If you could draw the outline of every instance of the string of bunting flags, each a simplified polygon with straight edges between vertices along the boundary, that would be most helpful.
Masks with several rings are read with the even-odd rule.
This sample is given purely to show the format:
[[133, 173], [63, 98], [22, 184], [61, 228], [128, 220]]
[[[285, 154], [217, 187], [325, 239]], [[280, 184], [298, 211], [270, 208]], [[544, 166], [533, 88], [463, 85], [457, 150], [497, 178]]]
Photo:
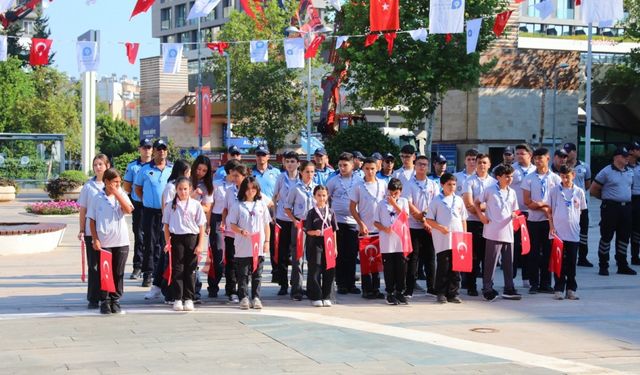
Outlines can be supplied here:
[[[335, 49], [348, 48], [348, 40], [355, 38], [364, 38], [364, 47], [370, 47], [383, 35], [387, 45], [388, 55], [392, 55], [395, 40], [399, 34], [407, 34], [416, 42], [427, 42], [429, 34], [445, 34], [445, 44], [450, 42], [453, 34], [466, 33], [466, 52], [470, 54], [476, 51], [483, 19], [495, 17], [493, 32], [498, 39], [502, 34], [513, 12], [509, 10], [494, 15], [464, 21], [465, 0], [430, 0], [429, 29], [421, 28], [410, 30], [400, 30], [399, 10], [400, 6], [399, 0], [370, 0], [370, 33], [358, 35], [340, 35], [326, 36], [322, 34], [314, 35], [313, 29], [306, 32], [304, 28], [300, 33], [311, 38], [298, 37], [269, 40], [217, 41], [205, 43], [194, 42], [172, 43], [162, 43], [163, 72], [173, 74], [179, 71], [182, 58], [184, 45], [203, 45], [222, 56], [231, 45], [249, 43], [249, 56], [252, 63], [268, 62], [270, 43], [282, 43], [287, 68], [305, 68], [305, 59], [315, 57], [320, 46], [327, 38], [335, 40]], [[597, 1], [593, 0], [574, 0], [576, 5], [582, 6], [584, 21], [598, 23], [601, 27], [612, 24], [623, 17], [622, 0]], [[100, 56], [96, 42], [78, 42], [76, 47], [79, 72], [98, 70]], [[30, 50], [30, 65], [35, 66], [48, 64], [49, 54], [53, 41], [49, 39], [32, 38]], [[188, 19], [207, 16], [218, 4], [220, 0], [197, 0], [191, 9]], [[552, 0], [544, 0], [534, 5], [542, 18], [547, 18], [556, 12], [556, 3]], [[135, 64], [140, 43], [132, 42], [117, 42], [124, 45], [127, 58], [131, 64]], [[138, 0], [131, 17], [148, 10], [155, 0]], [[0, 36], [0, 61], [7, 60], [7, 35]], [[515, 5], [525, 0], [514, 0]]]

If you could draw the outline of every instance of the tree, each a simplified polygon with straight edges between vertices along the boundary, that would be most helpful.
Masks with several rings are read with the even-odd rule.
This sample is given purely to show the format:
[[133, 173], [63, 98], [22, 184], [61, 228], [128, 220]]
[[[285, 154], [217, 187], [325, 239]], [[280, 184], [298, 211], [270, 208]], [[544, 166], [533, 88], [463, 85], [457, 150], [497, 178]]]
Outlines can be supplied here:
[[0, 96], [0, 132], [29, 132], [30, 126], [28, 106], [36, 96], [36, 91], [30, 74], [22, 68], [22, 62], [18, 57], [10, 56], [7, 61], [0, 63]]
[[[48, 39], [51, 33], [48, 24], [49, 18], [43, 15], [42, 8], [38, 7], [36, 11], [36, 18], [34, 24], [34, 32], [33, 37], [36, 38]], [[49, 52], [49, 60], [47, 66], [53, 65], [54, 60], [55, 52]]]
[[386, 153], [388, 152], [394, 155], [399, 155], [399, 147], [385, 135], [375, 126], [367, 124], [350, 126], [344, 130], [340, 131], [336, 136], [328, 140], [325, 145], [330, 160], [338, 160], [338, 156], [344, 151], [359, 151], [366, 155], [370, 155], [375, 152]]
[[23, 35], [21, 26], [18, 22], [14, 22], [9, 25], [7, 29], [4, 30], [3, 34], [7, 35], [7, 55], [12, 56], [16, 58], [21, 62], [21, 66], [23, 67], [27, 66], [29, 58], [29, 51], [24, 48], [19, 42], [19, 38]]
[[[382, 37], [372, 46], [364, 48], [364, 38], [351, 38], [349, 47], [338, 50], [341, 60], [349, 62], [346, 88], [356, 108], [371, 104], [377, 107], [403, 105], [408, 109], [403, 115], [411, 129], [425, 122], [432, 115], [446, 91], [452, 89], [468, 90], [478, 86], [480, 75], [489, 68], [480, 64], [480, 52], [486, 49], [494, 38], [492, 31], [494, 19], [484, 18], [480, 33], [477, 52], [470, 54], [466, 54], [466, 33], [453, 34], [449, 42], [445, 41], [445, 35], [430, 35], [426, 43], [415, 41], [406, 33], [397, 34], [392, 56], [388, 56], [386, 43]], [[369, 2], [346, 2], [337, 16], [338, 35], [363, 35], [369, 32]], [[400, 25], [403, 30], [410, 30], [428, 26], [429, 12], [429, 0], [403, 0], [400, 7]], [[509, 4], [509, 0], [465, 0], [465, 19], [471, 19], [493, 15], [503, 11]]]
[[[606, 71], [604, 79], [598, 83], [611, 86], [620, 86], [632, 88], [635, 87], [640, 87], [640, 48], [633, 48], [629, 54], [623, 57], [621, 64], [617, 64]], [[624, 4], [625, 8], [629, 15], [622, 23], [625, 28], [625, 36], [635, 41], [640, 41], [640, 25], [638, 22], [640, 19], [640, 1], [636, 0], [625, 0]]]
[[[299, 70], [287, 69], [282, 52], [283, 47], [281, 42], [273, 42], [283, 38], [283, 30], [288, 25], [297, 7], [289, 0], [285, 8], [280, 8], [277, 2], [267, 2], [264, 6], [264, 17], [257, 12], [257, 22], [246, 14], [235, 11], [231, 13], [229, 22], [224, 25], [219, 39], [227, 42], [270, 39], [268, 63], [251, 63], [249, 59], [249, 43], [234, 44], [226, 51], [230, 53], [232, 98], [234, 102], [234, 133], [247, 137], [252, 140], [259, 137], [265, 139], [270, 149], [274, 152], [285, 145], [285, 138], [291, 134], [298, 134], [304, 124], [304, 104], [303, 87], [298, 78]], [[213, 57], [212, 66], [219, 87], [226, 87], [226, 64], [225, 59]]]
[[137, 151], [138, 142], [138, 129], [124, 121], [119, 119], [114, 120], [108, 115], [103, 114], [98, 116], [96, 123], [97, 148], [103, 153], [111, 157], [115, 157], [125, 153], [129, 153]]

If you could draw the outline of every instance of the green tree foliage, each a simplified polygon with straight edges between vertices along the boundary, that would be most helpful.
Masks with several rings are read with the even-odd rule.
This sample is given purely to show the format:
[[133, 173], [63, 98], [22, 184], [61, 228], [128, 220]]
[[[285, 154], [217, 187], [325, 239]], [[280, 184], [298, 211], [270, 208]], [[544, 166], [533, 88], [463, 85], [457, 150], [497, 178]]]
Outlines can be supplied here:
[[126, 122], [119, 119], [114, 120], [108, 115], [102, 114], [97, 117], [96, 122], [96, 126], [97, 148], [103, 153], [113, 158], [119, 155], [127, 153], [136, 152], [138, 144], [138, 129], [132, 126]]
[[10, 56], [7, 61], [0, 63], [0, 96], [0, 132], [25, 132], [30, 128], [29, 115], [31, 107], [30, 103], [36, 95], [36, 91], [30, 74], [22, 69], [22, 61], [14, 56]]
[[338, 160], [338, 156], [344, 151], [359, 151], [366, 155], [370, 155], [375, 152], [385, 153], [389, 152], [395, 155], [399, 155], [399, 149], [397, 145], [385, 135], [375, 126], [367, 124], [363, 124], [349, 127], [341, 131], [334, 137], [328, 140], [325, 145], [328, 155], [330, 160]]
[[[640, 48], [634, 48], [628, 55], [624, 57], [622, 63], [614, 66], [607, 70], [604, 79], [599, 83], [611, 86], [636, 87], [640, 87]], [[629, 15], [627, 19], [622, 23], [625, 28], [625, 36], [632, 38], [635, 42], [640, 41], [640, 24], [637, 22], [640, 21], [640, 0], [624, 0], [625, 9]]]
[[[234, 44], [227, 50], [230, 54], [232, 99], [234, 103], [234, 133], [253, 139], [260, 137], [265, 139], [272, 152], [285, 146], [285, 137], [291, 134], [298, 134], [305, 124], [304, 115], [304, 101], [303, 86], [298, 79], [299, 70], [286, 68], [282, 43], [272, 40], [281, 40], [284, 36], [283, 31], [290, 23], [291, 18], [298, 5], [288, 0], [286, 8], [280, 8], [277, 2], [266, 2], [264, 9], [264, 17], [259, 16], [261, 27], [245, 13], [235, 11], [231, 13], [229, 22], [223, 26], [220, 40], [229, 41], [243, 41], [263, 39], [271, 40], [269, 47], [269, 63], [251, 63], [249, 57], [249, 43]], [[226, 63], [224, 58], [214, 57], [212, 62], [218, 87], [226, 87]]]
[[[356, 107], [372, 104], [376, 106], [394, 106], [400, 104], [408, 107], [408, 111], [403, 114], [410, 127], [423, 124], [426, 118], [432, 115], [445, 92], [451, 89], [467, 90], [478, 86], [481, 73], [487, 69], [480, 64], [480, 52], [486, 49], [494, 37], [492, 30], [495, 18], [485, 18], [483, 21], [476, 53], [466, 54], [466, 33], [453, 34], [450, 43], [445, 42], [445, 35], [429, 35], [426, 43], [415, 41], [406, 33], [397, 34], [392, 56], [388, 57], [386, 40], [382, 37], [371, 47], [364, 47], [364, 38], [351, 38], [349, 47], [338, 50], [341, 61], [349, 61], [349, 77], [346, 84], [347, 89], [350, 93], [350, 99]], [[369, 33], [369, 2], [346, 2], [337, 16], [336, 24], [340, 26], [336, 34], [343, 35], [361, 35]], [[429, 0], [405, 0], [400, 3], [400, 25], [402, 30], [410, 30], [422, 27], [428, 28], [429, 10]], [[465, 0], [465, 19], [491, 16], [503, 11], [510, 2], [506, 0]]]

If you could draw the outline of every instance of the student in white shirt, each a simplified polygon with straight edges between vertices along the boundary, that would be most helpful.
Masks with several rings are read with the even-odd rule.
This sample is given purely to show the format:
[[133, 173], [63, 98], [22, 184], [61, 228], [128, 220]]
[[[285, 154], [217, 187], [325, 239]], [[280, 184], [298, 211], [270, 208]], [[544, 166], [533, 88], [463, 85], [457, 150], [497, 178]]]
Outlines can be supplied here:
[[[213, 171], [210, 158], [204, 155], [199, 155], [192, 164], [191, 169], [191, 182], [192, 186], [191, 193], [191, 197], [199, 201], [203, 209], [206, 216], [206, 224], [207, 234], [209, 234], [209, 242], [214, 236], [209, 232], [211, 217], [211, 209], [213, 202]], [[195, 303], [201, 303], [201, 293], [202, 283], [200, 279], [200, 275], [196, 267], [196, 280]]]
[[[262, 303], [260, 299], [261, 279], [265, 253], [269, 251], [270, 235], [270, 227], [271, 217], [269, 213], [268, 202], [263, 199], [260, 186], [255, 177], [249, 176], [242, 181], [237, 196], [238, 200], [236, 204], [231, 207], [229, 214], [228, 221], [230, 228], [235, 234], [235, 258], [236, 276], [238, 280], [238, 295], [240, 299], [240, 309], [247, 309], [251, 306], [255, 309], [262, 309]], [[257, 267], [253, 269], [253, 242], [252, 237], [255, 233], [259, 233], [258, 254], [258, 262]], [[251, 277], [251, 304], [249, 300], [248, 285], [249, 277]]]
[[[386, 182], [376, 179], [376, 161], [372, 158], [365, 158], [362, 169], [364, 174], [364, 180], [349, 192], [350, 201], [350, 212], [358, 224], [358, 228], [360, 236], [378, 235], [377, 230], [374, 225], [375, 212], [379, 201], [382, 200], [386, 192]], [[363, 292], [362, 297], [369, 299], [384, 298], [384, 296], [380, 291], [380, 277], [377, 271], [367, 275], [361, 275], [361, 279]]]
[[164, 249], [165, 253], [171, 252], [171, 284], [173, 304], [173, 311], [194, 311], [195, 287], [198, 258], [206, 246], [205, 231], [207, 221], [205, 212], [200, 202], [190, 197], [191, 183], [188, 177], [180, 177], [174, 182], [176, 193], [170, 205], [164, 208], [163, 213], [164, 235], [167, 245]]
[[408, 304], [408, 301], [404, 294], [406, 283], [407, 262], [402, 245], [402, 239], [393, 231], [392, 227], [402, 211], [409, 215], [409, 209], [408, 200], [402, 197], [402, 182], [396, 178], [392, 178], [387, 187], [387, 194], [383, 200], [379, 202], [376, 213], [374, 225], [378, 230], [380, 234], [380, 250], [382, 254], [384, 271], [385, 287], [387, 293], [386, 300], [388, 305]]
[[[121, 307], [118, 300], [123, 296], [124, 272], [129, 250], [129, 230], [124, 216], [133, 212], [133, 205], [126, 194], [121, 188], [121, 177], [115, 169], [111, 168], [104, 172], [103, 178], [105, 186], [104, 191], [99, 194], [87, 215], [90, 220], [90, 228], [93, 242], [92, 247], [97, 252], [103, 250], [112, 252], [112, 276], [116, 288], [115, 292], [100, 291], [100, 299], [101, 303], [100, 310], [101, 314], [116, 314], [121, 313]], [[103, 272], [105, 268], [101, 266], [99, 272]]]
[[402, 182], [403, 186], [407, 184], [411, 179], [415, 173], [414, 166], [414, 162], [416, 159], [416, 152], [415, 148], [411, 145], [404, 145], [401, 149], [400, 153], [400, 157], [402, 162], [402, 167], [396, 170], [393, 175], [394, 178], [398, 178]]
[[443, 192], [432, 201], [427, 214], [426, 221], [433, 229], [434, 246], [436, 253], [437, 260], [436, 289], [438, 294], [437, 301], [441, 303], [462, 303], [458, 292], [460, 284], [460, 272], [453, 271], [452, 246], [452, 232], [467, 232], [467, 212], [461, 198], [455, 194], [456, 188], [456, 177], [449, 173], [444, 173], [440, 178], [440, 182]]
[[[513, 179], [510, 187], [515, 191], [518, 201], [518, 205], [522, 215], [528, 218], [528, 208], [524, 202], [523, 195], [522, 183], [525, 178], [536, 171], [535, 165], [531, 162], [533, 150], [528, 144], [523, 143], [515, 146], [516, 162], [512, 165], [514, 169]], [[514, 263], [513, 267], [514, 273], [514, 279], [517, 275], [518, 268], [522, 269], [521, 276], [523, 283], [523, 287], [530, 288], [527, 269], [528, 255], [522, 255], [521, 238], [521, 231], [514, 232]]]
[[555, 274], [555, 299], [561, 300], [565, 298], [572, 300], [580, 299], [577, 295], [576, 268], [578, 252], [580, 244], [580, 220], [582, 211], [587, 209], [585, 193], [581, 188], [573, 184], [575, 173], [572, 167], [563, 164], [558, 170], [562, 182], [550, 191], [549, 203], [552, 214], [550, 218], [550, 232], [560, 238], [563, 242], [563, 258], [560, 278]]
[[453, 174], [456, 178], [456, 186], [457, 186], [455, 194], [462, 197], [464, 192], [463, 189], [465, 185], [466, 180], [474, 175], [476, 171], [476, 158], [479, 153], [477, 149], [470, 149], [465, 152], [465, 160], [464, 158], [465, 169]]
[[[500, 295], [493, 287], [493, 276], [499, 259], [501, 258], [505, 287], [501, 298], [515, 300], [521, 299], [514, 286], [512, 265], [513, 261], [513, 242], [514, 238], [513, 223], [518, 207], [515, 191], [509, 187], [513, 174], [513, 167], [509, 165], [500, 165], [493, 170], [498, 183], [485, 191], [476, 204], [476, 213], [484, 225], [483, 230], [483, 236], [486, 240], [485, 255], [483, 266], [483, 295], [486, 300], [493, 301]], [[480, 206], [484, 202], [486, 206], [484, 213]]]

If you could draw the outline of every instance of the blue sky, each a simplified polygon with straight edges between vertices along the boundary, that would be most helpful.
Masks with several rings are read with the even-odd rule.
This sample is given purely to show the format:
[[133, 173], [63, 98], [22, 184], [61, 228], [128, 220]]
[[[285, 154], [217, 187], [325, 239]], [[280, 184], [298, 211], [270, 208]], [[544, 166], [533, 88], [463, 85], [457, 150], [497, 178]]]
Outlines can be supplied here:
[[[52, 50], [56, 52], [54, 66], [71, 76], [78, 77], [75, 42], [78, 36], [90, 29], [100, 30], [100, 65], [97, 76], [108, 76], [115, 72], [118, 76], [125, 74], [131, 77], [139, 77], [139, 58], [161, 55], [159, 40], [151, 37], [151, 9], [146, 13], [138, 15], [129, 22], [129, 17], [136, 2], [135, 0], [95, 0], [94, 5], [87, 5], [87, 0], [54, 0], [44, 12], [49, 18], [49, 24], [53, 41]], [[126, 55], [124, 42], [136, 42], [140, 43], [138, 58], [135, 65], [129, 64]]]

